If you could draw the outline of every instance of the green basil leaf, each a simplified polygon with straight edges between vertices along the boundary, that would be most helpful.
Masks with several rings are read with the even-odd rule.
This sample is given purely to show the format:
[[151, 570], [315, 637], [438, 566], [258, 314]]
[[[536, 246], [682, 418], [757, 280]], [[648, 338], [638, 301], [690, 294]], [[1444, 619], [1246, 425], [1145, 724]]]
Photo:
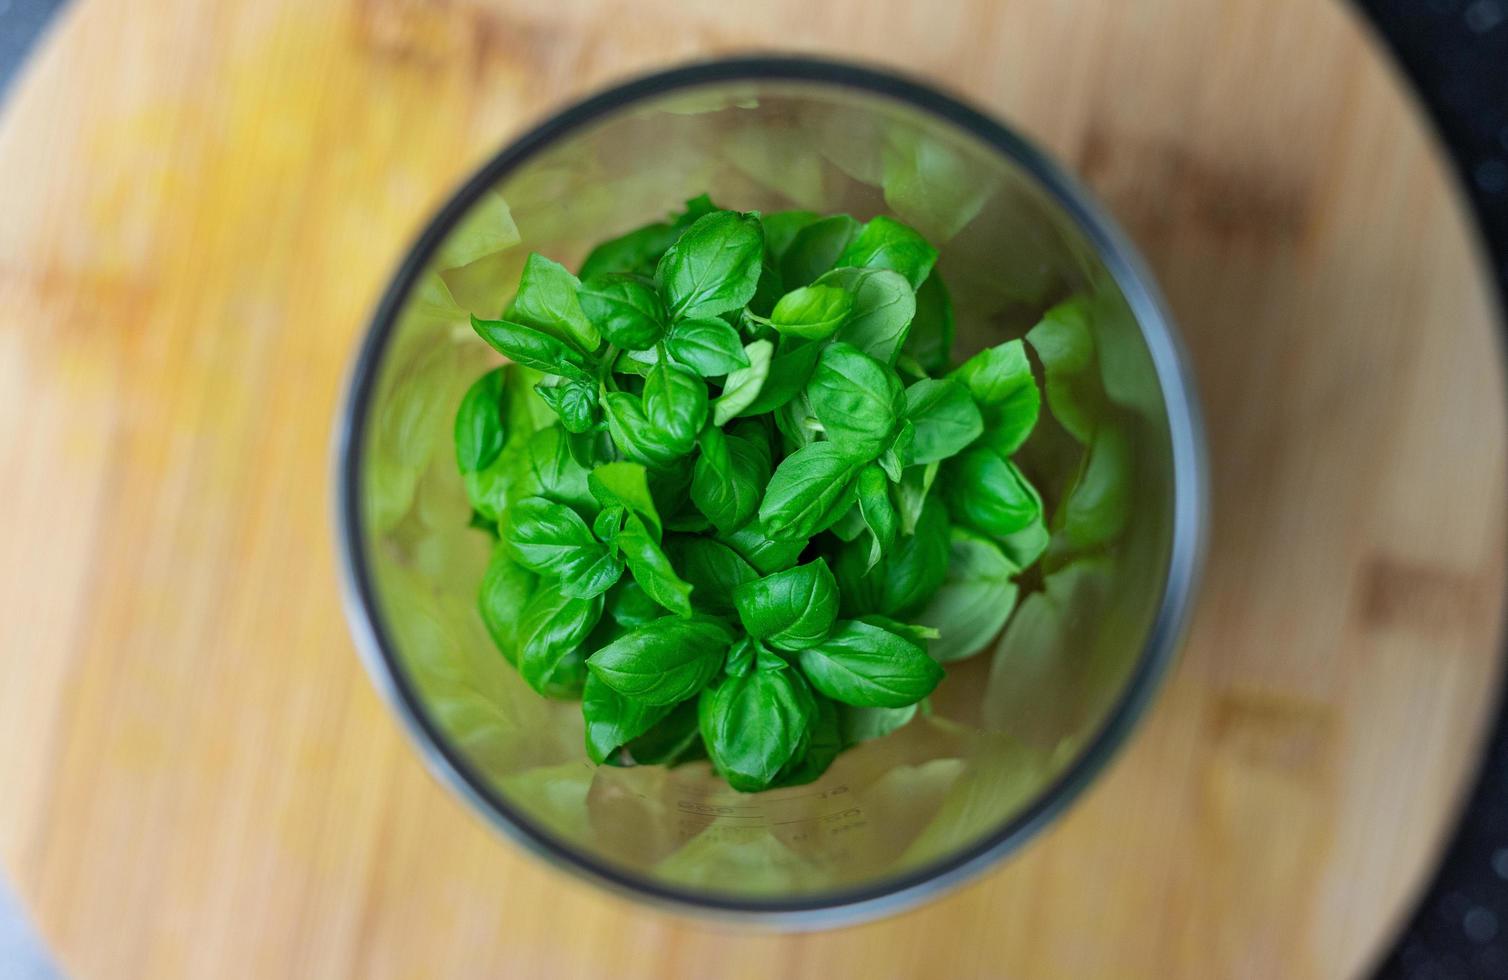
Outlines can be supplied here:
[[1002, 538], [1025, 528], [1042, 513], [1042, 501], [1036, 490], [1014, 465], [989, 448], [974, 448], [950, 462], [946, 493], [949, 506], [956, 520], [993, 537]]
[[848, 290], [854, 297], [854, 304], [848, 318], [835, 336], [837, 340], [852, 344], [883, 363], [893, 364], [906, 341], [916, 309], [916, 296], [903, 276], [890, 270], [874, 269], [842, 268], [823, 275], [817, 284], [836, 286]]
[[496, 368], [484, 374], [469, 387], [459, 406], [454, 425], [454, 437], [458, 467], [463, 474], [483, 469], [492, 463], [503, 449], [505, 434], [502, 418], [502, 400], [504, 381], [503, 368]]
[[561, 265], [536, 253], [531, 253], [526, 260], [516, 294], [509, 308], [508, 318], [573, 345], [584, 352], [591, 353], [600, 345], [601, 336], [582, 310], [577, 293], [580, 281]]
[[672, 711], [674, 705], [650, 705], [621, 695], [594, 674], [590, 674], [585, 681], [582, 697], [582, 710], [585, 721], [585, 739], [587, 754], [595, 764], [602, 764], [616, 751], [647, 731]]
[[793, 210], [762, 215], [761, 222], [763, 228], [766, 253], [778, 263], [782, 260], [790, 248], [797, 234], [804, 228], [820, 220], [820, 216], [810, 211]]
[[573, 433], [567, 430], [565, 440], [568, 452], [577, 464], [588, 471], [597, 465], [598, 461], [611, 455], [612, 447], [610, 437], [606, 431], [599, 429], [595, 431], [580, 433]]
[[688, 454], [695, 445], [697, 436], [706, 422], [709, 410], [708, 395], [705, 383], [693, 371], [663, 362], [653, 367], [646, 377], [642, 399], [645, 418], [660, 435], [662, 442], [675, 450], [677, 456]]
[[472, 315], [471, 320], [473, 328], [485, 342], [516, 363], [545, 373], [587, 378], [585, 357], [576, 349], [550, 334], [507, 320], [482, 320]]
[[721, 620], [704, 616], [687, 619], [669, 616], [638, 628], [592, 654], [586, 663], [589, 670], [617, 693], [649, 705], [671, 705], [695, 695], [718, 673], [734, 635]]
[[1097, 369], [1087, 299], [1074, 297], [1048, 310], [1040, 322], [1027, 333], [1026, 341], [1032, 345], [1043, 365], [1047, 400], [1055, 418], [1079, 442], [1086, 445], [1092, 441], [1094, 431], [1106, 408], [1104, 395]]
[[806, 446], [817, 440], [820, 424], [815, 415], [809, 399], [803, 390], [797, 392], [791, 399], [773, 411], [776, 425], [783, 438], [784, 452], [788, 454]]
[[839, 705], [839, 719], [840, 737], [844, 747], [850, 747], [859, 743], [887, 735], [908, 723], [915, 717], [919, 703], [899, 708], [880, 708], [868, 707], [862, 708], [845, 705]]
[[611, 343], [623, 349], [640, 350], [652, 347], [665, 332], [666, 312], [659, 296], [651, 286], [635, 276], [622, 274], [609, 274], [592, 277], [583, 282], [578, 291], [580, 306], [586, 316]]
[[835, 215], [811, 222], [797, 231], [781, 257], [780, 268], [786, 288], [795, 288], [810, 284], [833, 267], [849, 243], [859, 231], [859, 223], [847, 215]]
[[675, 466], [652, 471], [648, 475], [650, 489], [666, 529], [674, 531], [704, 531], [710, 526], [706, 519], [693, 505], [690, 498], [690, 489], [692, 478], [692, 465], [690, 460], [682, 457]]
[[742, 584], [758, 578], [759, 573], [733, 549], [713, 539], [701, 536], [679, 535], [666, 540], [666, 551], [682, 578], [692, 586], [697, 606], [717, 615], [732, 615], [735, 611], [732, 598], [733, 590]]
[[520, 565], [541, 574], [570, 580], [600, 560], [607, 553], [583, 519], [569, 506], [537, 496], [523, 498], [513, 503], [507, 511], [502, 537]]
[[535, 494], [591, 512], [596, 509], [596, 503], [588, 489], [588, 473], [571, 456], [565, 433], [556, 426], [536, 431], [529, 441], [529, 459], [534, 478], [532, 488]]
[[652, 468], [665, 468], [675, 463], [690, 447], [684, 450], [657, 428], [650, 425], [640, 404], [640, 399], [627, 392], [607, 392], [604, 398], [604, 408], [610, 435], [617, 448], [630, 460]]
[[774, 655], [757, 657], [756, 669], [745, 676], [727, 676], [702, 693], [698, 707], [701, 734], [715, 768], [737, 792], [756, 792], [767, 788], [791, 759], [808, 743], [808, 728], [816, 711], [816, 703], [803, 677], [779, 658]]
[[928, 649], [934, 659], [944, 663], [975, 655], [1000, 634], [1016, 603], [1018, 586], [1012, 581], [1018, 570], [994, 543], [984, 536], [960, 527], [951, 528], [949, 565], [946, 578], [927, 606], [917, 614], [917, 620], [938, 630], [938, 639], [929, 644]]
[[895, 497], [901, 533], [910, 535], [914, 533], [941, 464], [935, 462], [927, 464], [908, 467], [902, 473], [901, 479], [895, 483]]
[[581, 646], [600, 618], [603, 607], [602, 596], [587, 599], [568, 596], [555, 582], [541, 581], [522, 610], [519, 634], [523, 639], [518, 666], [521, 676], [540, 694], [554, 698], [571, 698], [579, 696], [586, 679], [586, 665]]
[[1041, 397], [1021, 339], [984, 349], [963, 363], [951, 375], [967, 387], [980, 408], [985, 428], [982, 442], [1003, 456], [1010, 456], [1018, 450], [1033, 430], [1039, 415]]
[[918, 645], [883, 628], [859, 621], [846, 621], [837, 624], [828, 638], [798, 654], [801, 668], [807, 679], [817, 691], [841, 702], [861, 707], [900, 708], [918, 701], [932, 692], [943, 677], [943, 668]]
[[720, 210], [717, 205], [713, 203], [709, 195], [705, 192], [686, 200], [684, 208], [680, 214], [674, 217], [672, 227], [677, 239], [696, 221], [707, 214]]
[[909, 455], [909, 463], [924, 464], [954, 456], [977, 439], [983, 431], [983, 422], [980, 411], [967, 388], [959, 382], [946, 379], [925, 379], [914, 383], [906, 389], [906, 416], [914, 427], [914, 439]]
[[634, 578], [652, 599], [669, 610], [683, 617], [692, 616], [691, 593], [693, 588], [677, 575], [654, 535], [637, 514], [629, 513], [616, 540], [619, 550]]
[[652, 600], [640, 585], [630, 577], [623, 577], [605, 596], [606, 614], [621, 626], [633, 628], [658, 619], [665, 615], [667, 611]]
[[805, 390], [814, 412], [829, 440], [851, 459], [866, 462], [879, 456], [891, 442], [906, 402], [903, 387], [893, 370], [849, 344], [836, 342], [824, 348]]
[[813, 285], [799, 288], [785, 294], [775, 305], [769, 318], [774, 329], [782, 334], [813, 340], [827, 339], [838, 330], [853, 307], [854, 297], [840, 287]]
[[947, 574], [949, 559], [949, 525], [946, 508], [934, 497], [924, 505], [914, 533], [898, 537], [894, 545], [872, 569], [868, 564], [869, 550], [866, 542], [860, 541], [845, 545], [839, 550], [834, 570], [840, 589], [842, 613], [853, 618], [876, 613], [887, 616], [902, 616], [925, 605], [939, 589]]
[[755, 669], [756, 652], [757, 648], [753, 639], [745, 635], [735, 642], [728, 652], [723, 669], [728, 675], [741, 677], [746, 676]]
[[708, 317], [743, 308], [754, 295], [760, 272], [763, 250], [762, 231], [757, 217], [730, 211], [716, 211], [698, 218], [667, 251], [657, 266], [656, 280], [674, 318]]
[[878, 466], [870, 465], [860, 472], [857, 485], [858, 505], [863, 522], [871, 534], [870, 548], [866, 565], [872, 569], [884, 554], [894, 546], [899, 525], [899, 517], [890, 497], [888, 480], [885, 473]]
[[583, 280], [602, 275], [618, 273], [652, 276], [657, 262], [678, 234], [668, 223], [655, 222], [599, 244], [588, 255], [580, 268], [580, 276]]
[[1060, 507], [1055, 522], [1068, 546], [1076, 550], [1088, 550], [1110, 543], [1121, 534], [1129, 517], [1134, 459], [1132, 445], [1123, 427], [1114, 423], [1103, 423], [1096, 429], [1080, 471]]
[[926, 649], [929, 642], [939, 638], [941, 634], [935, 627], [918, 624], [910, 624], [876, 614], [870, 614], [858, 617], [859, 621], [883, 628], [904, 638], [911, 640]]
[[809, 543], [809, 539], [797, 538], [778, 540], [767, 535], [757, 521], [752, 521], [732, 534], [722, 536], [722, 541], [761, 574], [769, 574], [792, 566]]
[[824, 344], [785, 340], [779, 353], [771, 359], [767, 377], [756, 398], [740, 412], [740, 416], [755, 416], [767, 414], [786, 404], [802, 392], [811, 377], [824, 346]]
[[772, 785], [782, 787], [806, 785], [821, 777], [844, 748], [838, 705], [826, 697], [815, 695], [816, 712], [810, 724], [806, 750], [799, 758], [793, 758], [782, 771]]
[[772, 313], [778, 301], [785, 293], [781, 271], [767, 254], [762, 257], [761, 269], [755, 292], [747, 306], [747, 311], [757, 316], [768, 318]]
[[670, 714], [626, 746], [627, 752], [636, 765], [660, 765], [671, 767], [700, 758], [707, 758], [702, 747], [697, 714], [697, 698], [691, 698], [674, 707]]
[[757, 340], [746, 345], [743, 349], [748, 366], [737, 369], [729, 373], [722, 391], [713, 406], [713, 423], [718, 426], [726, 425], [731, 419], [741, 414], [757, 399], [769, 373], [774, 347], [768, 340]]
[[567, 432], [575, 434], [587, 433], [596, 427], [600, 419], [597, 385], [588, 378], [559, 378], [553, 383], [542, 382], [534, 387], [535, 391], [556, 415]]
[[856, 499], [853, 504], [836, 523], [828, 531], [842, 541], [849, 542], [856, 540], [868, 530], [859, 504]]
[[925, 372], [939, 373], [945, 371], [950, 362], [955, 333], [955, 320], [951, 297], [938, 271], [936, 267], [916, 291], [916, 311], [902, 353], [911, 355]]
[[650, 488], [649, 473], [642, 464], [624, 461], [598, 465], [587, 477], [587, 485], [590, 493], [602, 507], [618, 506], [639, 516], [650, 531], [655, 540], [659, 540], [662, 530], [656, 502]]
[[481, 584], [478, 601], [480, 615], [497, 648], [511, 664], [517, 665], [521, 640], [519, 629], [522, 611], [536, 588], [537, 577], [515, 561], [505, 548], [496, 548]]
[[744, 628], [752, 636], [780, 649], [797, 650], [822, 642], [837, 617], [839, 599], [837, 583], [825, 560], [819, 559], [742, 584], [733, 590], [733, 600]]
[[852, 459], [831, 442], [819, 442], [806, 447], [785, 458], [775, 470], [759, 509], [759, 519], [765, 533], [776, 540], [804, 540], [829, 527], [839, 519], [853, 500], [854, 488], [852, 477], [856, 467]]
[[1043, 517], [1039, 515], [1024, 528], [1011, 534], [996, 539], [1004, 555], [1019, 568], [1027, 568], [1034, 564], [1046, 550], [1051, 539]]
[[694, 504], [720, 532], [730, 533], [745, 524], [757, 512], [761, 495], [772, 474], [768, 445], [724, 434], [722, 430], [712, 427], [704, 431], [699, 438], [701, 450], [694, 467], [691, 494]]
[[485, 468], [464, 475], [467, 496], [474, 510], [485, 519], [498, 523], [511, 498], [532, 494], [532, 473], [526, 446], [505, 446], [504, 450]]
[[596, 538], [611, 547], [622, 528], [627, 513], [626, 509], [621, 506], [614, 505], [603, 508], [594, 519], [592, 525], [592, 532]]
[[468, 527], [487, 532], [495, 541], [498, 536], [497, 522], [486, 517], [473, 508], [468, 523]]
[[894, 219], [886, 216], [877, 216], [865, 224], [858, 234], [847, 246], [837, 262], [836, 266], [887, 269], [902, 275], [914, 291], [927, 279], [937, 258], [938, 253], [919, 232]]
[[723, 376], [750, 366], [751, 362], [736, 329], [717, 317], [679, 320], [670, 330], [666, 338], [666, 348], [671, 358], [695, 371], [702, 377], [709, 378]]

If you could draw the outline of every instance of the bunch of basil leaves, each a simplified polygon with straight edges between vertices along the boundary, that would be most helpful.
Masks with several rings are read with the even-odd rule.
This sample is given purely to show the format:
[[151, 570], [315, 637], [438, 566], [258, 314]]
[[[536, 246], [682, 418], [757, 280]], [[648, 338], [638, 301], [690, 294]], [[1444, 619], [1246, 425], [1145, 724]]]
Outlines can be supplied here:
[[845, 747], [905, 725], [944, 676], [943, 663], [976, 653], [998, 634], [1017, 600], [1016, 578], [1048, 545], [1041, 497], [1011, 460], [1037, 422], [1041, 398], [1021, 340], [990, 348], [952, 368], [953, 313], [947, 290], [933, 267], [938, 253], [917, 231], [884, 215], [868, 221], [796, 211], [762, 215], [716, 209], [704, 195], [671, 221], [651, 224], [597, 246], [576, 274], [538, 254], [528, 256], [515, 297], [499, 320], [471, 319], [477, 334], [511, 361], [474, 382], [454, 421], [456, 452], [479, 527], [497, 535], [495, 555], [481, 587], [480, 612], [503, 655], [545, 697], [582, 699], [588, 755], [599, 764], [672, 764], [704, 756], [737, 791], [814, 781]]

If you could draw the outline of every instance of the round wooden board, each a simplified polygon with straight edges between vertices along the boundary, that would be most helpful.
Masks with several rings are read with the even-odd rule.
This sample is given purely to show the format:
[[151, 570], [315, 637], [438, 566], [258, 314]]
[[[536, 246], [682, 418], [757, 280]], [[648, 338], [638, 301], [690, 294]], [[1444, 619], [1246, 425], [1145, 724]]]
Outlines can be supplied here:
[[[956, 977], [1339, 977], [1361, 971], [1407, 911], [1451, 826], [1498, 689], [1505, 530], [1503, 378], [1485, 277], [1448, 175], [1409, 97], [1346, 7], [1316, 0], [994, 3], [497, 0], [143, 0], [130, 4], [74, 2], [5, 109], [0, 139], [0, 787], [0, 855], [65, 967], [81, 976]], [[639, 909], [545, 868], [498, 839], [429, 778], [357, 665], [339, 608], [329, 520], [329, 429], [349, 357], [384, 279], [426, 214], [463, 174], [528, 122], [604, 82], [672, 60], [754, 48], [812, 51], [877, 61], [937, 79], [1018, 125], [1087, 178], [1150, 258], [1183, 328], [1205, 397], [1216, 513], [1208, 575], [1186, 654], [1149, 720], [1109, 774], [1047, 835], [986, 879], [919, 911], [869, 926], [803, 937], [735, 933]]]

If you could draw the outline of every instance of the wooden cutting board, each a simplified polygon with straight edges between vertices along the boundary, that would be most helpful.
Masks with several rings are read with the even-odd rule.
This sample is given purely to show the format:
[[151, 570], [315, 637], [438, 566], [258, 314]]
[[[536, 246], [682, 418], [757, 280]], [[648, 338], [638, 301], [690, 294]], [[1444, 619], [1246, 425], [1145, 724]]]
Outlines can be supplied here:
[[[443, 0], [75, 0], [5, 107], [0, 143], [0, 856], [64, 966], [79, 976], [938, 977], [1326, 977], [1354, 975], [1385, 945], [1431, 869], [1460, 802], [1499, 688], [1505, 528], [1504, 381], [1485, 275], [1451, 180], [1408, 95], [1347, 6], [1315, 0], [1002, 3]], [[933, 78], [1020, 126], [1088, 179], [1148, 255], [1182, 324], [1206, 401], [1216, 514], [1208, 575], [1187, 651], [1151, 717], [1110, 773], [1050, 833], [983, 880], [918, 912], [837, 933], [795, 937], [732, 932], [643, 910], [546, 869], [500, 840], [428, 777], [358, 666], [340, 613], [330, 527], [329, 432], [347, 362], [383, 282], [423, 219], [460, 178], [527, 122], [608, 81], [673, 60], [748, 49], [791, 49], [873, 60]]]

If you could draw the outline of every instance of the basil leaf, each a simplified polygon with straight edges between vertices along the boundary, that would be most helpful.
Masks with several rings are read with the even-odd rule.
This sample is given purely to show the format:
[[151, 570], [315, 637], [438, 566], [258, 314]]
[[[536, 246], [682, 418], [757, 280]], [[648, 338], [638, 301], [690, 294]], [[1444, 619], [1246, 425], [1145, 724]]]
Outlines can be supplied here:
[[732, 596], [733, 590], [742, 584], [758, 578], [759, 573], [733, 549], [713, 539], [701, 536], [676, 536], [666, 541], [667, 552], [682, 578], [692, 586], [697, 606], [715, 614], [730, 615], [735, 612]]
[[722, 426], [735, 417], [745, 412], [758, 396], [767, 379], [774, 350], [773, 344], [766, 340], [756, 340], [742, 348], [749, 366], [737, 369], [729, 373], [722, 391], [713, 406], [713, 421], [715, 425]]
[[651, 286], [634, 276], [622, 274], [598, 275], [583, 282], [577, 293], [582, 311], [610, 343], [624, 349], [640, 350], [652, 347], [665, 332], [666, 311], [659, 296]]
[[829, 638], [799, 653], [799, 662], [806, 677], [815, 689], [831, 698], [860, 707], [900, 708], [915, 703], [932, 692], [943, 677], [943, 668], [918, 645], [882, 628], [858, 621], [844, 621], [835, 627]]
[[481, 584], [478, 601], [480, 615], [494, 643], [509, 663], [517, 665], [521, 640], [519, 630], [522, 610], [535, 590], [537, 577], [515, 561], [505, 548], [496, 548]]
[[727, 675], [741, 677], [746, 676], [754, 670], [757, 646], [749, 636], [744, 636], [734, 643], [727, 655], [723, 668]]
[[787, 293], [776, 302], [769, 318], [772, 326], [778, 333], [812, 340], [825, 339], [835, 333], [847, 317], [853, 306], [854, 297], [840, 287], [814, 285], [802, 287]]
[[460, 404], [454, 424], [454, 436], [457, 464], [463, 474], [483, 469], [492, 463], [503, 449], [505, 438], [501, 405], [504, 382], [503, 368], [496, 368], [484, 374], [469, 387]]
[[672, 227], [677, 239], [698, 219], [710, 213], [720, 210], [717, 205], [713, 203], [709, 195], [705, 192], [686, 200], [683, 211], [674, 218]]
[[514, 502], [507, 512], [502, 536], [520, 565], [543, 575], [572, 579], [598, 562], [606, 553], [583, 519], [568, 506], [540, 497], [527, 497]]
[[599, 512], [591, 525], [593, 534], [597, 539], [611, 547], [622, 528], [627, 513], [624, 507], [614, 505], [606, 507]]
[[926, 649], [929, 642], [938, 639], [941, 634], [937, 628], [920, 624], [909, 624], [876, 614], [870, 614], [858, 617], [860, 621], [883, 628], [904, 638], [911, 640]]
[[588, 756], [596, 764], [602, 764], [617, 750], [647, 731], [673, 710], [673, 705], [650, 705], [624, 696], [615, 691], [595, 674], [590, 674], [585, 681], [582, 697], [582, 711], [585, 721], [585, 743]]
[[690, 697], [702, 689], [720, 670], [728, 647], [734, 636], [722, 621], [704, 615], [690, 619], [665, 617], [636, 629], [592, 654], [585, 664], [591, 672], [617, 693], [649, 705], [671, 705]]
[[653, 367], [646, 377], [643, 395], [643, 410], [646, 420], [659, 434], [660, 440], [679, 456], [689, 453], [695, 444], [696, 438], [706, 421], [709, 409], [706, 385], [697, 375], [686, 369], [663, 362]]
[[797, 234], [804, 228], [820, 220], [820, 216], [810, 211], [792, 210], [761, 215], [761, 223], [763, 228], [766, 253], [779, 263], [789, 250]]
[[706, 755], [701, 743], [697, 713], [697, 698], [691, 698], [674, 707], [669, 715], [653, 726], [645, 733], [627, 744], [627, 751], [635, 764], [674, 766]]
[[788, 454], [816, 441], [820, 423], [816, 418], [809, 399], [803, 390], [797, 392], [790, 400], [774, 411], [775, 423], [783, 438], [784, 451]]
[[528, 446], [530, 465], [534, 477], [532, 487], [535, 494], [562, 503], [591, 510], [596, 510], [596, 504], [588, 489], [588, 474], [570, 455], [565, 433], [554, 426], [536, 431], [531, 438]]
[[732, 534], [723, 536], [721, 540], [761, 574], [770, 574], [793, 565], [808, 543], [808, 539], [797, 538], [780, 540], [769, 537], [756, 521], [752, 521]]
[[782, 787], [806, 785], [821, 777], [844, 748], [840, 723], [838, 705], [826, 697], [815, 695], [816, 713], [809, 727], [808, 743], [805, 752], [798, 758], [792, 758], [772, 785]]
[[919, 702], [900, 708], [880, 708], [868, 707], [862, 708], [845, 705], [839, 705], [839, 725], [842, 744], [847, 747], [889, 734], [910, 722], [917, 712]]
[[693, 505], [690, 498], [690, 488], [692, 477], [692, 466], [689, 460], [682, 458], [675, 466], [648, 472], [649, 487], [667, 529], [675, 531], [704, 531], [710, 526], [706, 519]]
[[1094, 429], [1105, 410], [1104, 397], [1095, 360], [1093, 335], [1090, 326], [1087, 299], [1075, 297], [1049, 309], [1040, 322], [1027, 333], [1026, 341], [1032, 345], [1043, 365], [1047, 400], [1055, 418], [1079, 442], [1086, 445], [1092, 440]]
[[666, 338], [666, 348], [670, 357], [707, 378], [723, 376], [752, 365], [736, 329], [717, 317], [680, 320], [670, 330]]
[[902, 274], [914, 291], [928, 278], [938, 254], [922, 235], [901, 222], [886, 216], [877, 216], [865, 224], [858, 234], [847, 246], [837, 261], [836, 266], [886, 269]]
[[649, 485], [649, 475], [642, 464], [624, 461], [599, 465], [587, 475], [587, 486], [592, 497], [603, 507], [619, 506], [641, 518], [656, 541], [662, 532], [657, 506]]
[[860, 472], [857, 485], [858, 507], [864, 524], [872, 534], [866, 567], [871, 569], [877, 564], [884, 553], [892, 548], [896, 539], [899, 522], [899, 517], [890, 498], [889, 483], [885, 473], [877, 466], [871, 465]]
[[695, 463], [690, 497], [696, 506], [720, 532], [729, 533], [742, 526], [757, 512], [761, 495], [772, 474], [768, 445], [724, 434], [722, 430], [712, 427], [704, 431], [699, 440], [701, 451]]
[[1010, 456], [1020, 448], [1035, 427], [1039, 414], [1041, 397], [1026, 355], [1023, 341], [1018, 339], [981, 351], [963, 363], [951, 375], [966, 386], [980, 407], [985, 428], [982, 442], [1003, 456]]
[[1073, 549], [1088, 550], [1109, 543], [1119, 536], [1129, 517], [1132, 476], [1134, 463], [1133, 450], [1126, 432], [1119, 424], [1102, 424], [1096, 430], [1080, 471], [1062, 503], [1056, 521], [1066, 544]]
[[940, 467], [938, 462], [909, 467], [904, 470], [901, 479], [895, 483], [895, 500], [900, 521], [900, 529], [903, 534], [913, 534]]
[[779, 540], [804, 540], [829, 527], [839, 519], [852, 501], [854, 492], [853, 480], [854, 462], [832, 442], [819, 442], [806, 447], [785, 458], [776, 469], [767, 488], [758, 513], [763, 530], [769, 537]]
[[482, 321], [473, 315], [471, 321], [473, 328], [485, 342], [516, 363], [545, 373], [587, 378], [585, 357], [577, 350], [552, 335], [509, 320]]
[[640, 404], [640, 399], [626, 392], [607, 392], [604, 398], [604, 407], [610, 435], [617, 448], [630, 460], [652, 468], [663, 468], [671, 465], [689, 450], [683, 450], [660, 430], [650, 425]]
[[589, 432], [597, 426], [600, 416], [597, 385], [589, 379], [569, 377], [559, 379], [554, 383], [539, 383], [533, 389], [556, 415], [567, 432], [578, 434]]
[[860, 228], [859, 223], [847, 215], [835, 215], [811, 222], [795, 233], [781, 258], [780, 271], [787, 288], [794, 288], [810, 284], [824, 273], [833, 268], [838, 259]]
[[825, 560], [819, 559], [742, 584], [733, 590], [733, 601], [745, 630], [752, 636], [780, 649], [797, 650], [822, 642], [837, 617], [839, 600], [837, 583]]
[[868, 530], [857, 500], [828, 531], [843, 542], [850, 542], [856, 540]]
[[1029, 568], [1045, 552], [1050, 542], [1050, 536], [1042, 516], [1038, 515], [1031, 523], [1019, 531], [996, 539], [1004, 555], [1019, 568]]
[[911, 355], [923, 370], [934, 373], [945, 372], [950, 362], [955, 333], [955, 320], [951, 297], [938, 271], [935, 267], [932, 273], [917, 289], [915, 297], [916, 311], [902, 353]]
[[945, 507], [936, 498], [926, 501], [914, 534], [898, 536], [895, 544], [872, 569], [868, 562], [869, 550], [865, 542], [859, 541], [844, 546], [839, 550], [834, 570], [842, 599], [841, 612], [854, 618], [876, 613], [888, 616], [901, 616], [926, 604], [937, 591], [946, 577], [949, 559], [949, 524]]
[[580, 268], [580, 276], [583, 280], [601, 275], [617, 273], [651, 275], [659, 259], [674, 240], [677, 234], [668, 223], [655, 222], [599, 244], [588, 255]]
[[606, 613], [619, 625], [630, 628], [639, 626], [662, 617], [667, 612], [651, 599], [641, 586], [630, 577], [623, 577], [605, 596]]
[[928, 647], [931, 657], [944, 663], [975, 655], [999, 635], [1015, 606], [1018, 588], [1012, 580], [1019, 570], [990, 539], [963, 528], [955, 527], [951, 529], [949, 569], [942, 586], [917, 617], [921, 623], [935, 627], [939, 635]]
[[904, 277], [890, 270], [842, 268], [823, 275], [817, 284], [844, 288], [854, 295], [854, 304], [848, 318], [835, 336], [837, 340], [848, 342], [886, 364], [893, 364], [905, 343], [916, 308], [915, 295]]
[[604, 603], [600, 596], [588, 599], [569, 596], [561, 590], [558, 583], [542, 581], [523, 608], [519, 628], [523, 641], [518, 664], [519, 673], [539, 694], [555, 698], [572, 698], [579, 695], [586, 678], [586, 666], [581, 646], [600, 618]]
[[745, 676], [727, 676], [702, 693], [698, 707], [700, 730], [713, 765], [735, 791], [754, 792], [766, 789], [807, 740], [808, 728], [816, 711], [815, 699], [803, 678], [778, 657], [758, 656], [755, 670]]
[[496, 521], [490, 519], [473, 509], [468, 522], [468, 527], [487, 532], [495, 541], [499, 535]]
[[783, 341], [781, 351], [772, 358], [766, 380], [756, 398], [740, 412], [740, 416], [756, 416], [771, 412], [795, 398], [806, 386], [814, 370], [824, 345], [817, 343]]
[[1042, 513], [1042, 501], [1037, 492], [1014, 465], [990, 449], [975, 448], [950, 462], [946, 494], [949, 506], [956, 520], [994, 537], [1005, 537], [1026, 527]]
[[754, 294], [747, 306], [747, 312], [767, 319], [772, 313], [777, 302], [785, 292], [783, 278], [777, 265], [766, 254], [762, 258], [760, 273]]
[[876, 458], [890, 443], [906, 403], [901, 383], [892, 370], [849, 344], [837, 342], [825, 347], [806, 387], [806, 395], [829, 440], [850, 458], [862, 462]]
[[715, 211], [697, 219], [665, 253], [656, 268], [656, 281], [667, 301], [670, 314], [677, 319], [714, 316], [744, 307], [755, 294], [763, 252], [762, 232], [757, 217], [730, 211]]
[[923, 464], [954, 456], [977, 439], [984, 430], [981, 414], [967, 387], [954, 380], [925, 379], [912, 384], [905, 391], [907, 419], [914, 425], [914, 439], [909, 455], [909, 462]]
[[623, 528], [615, 541], [635, 580], [654, 601], [682, 617], [690, 617], [692, 613], [690, 597], [693, 588], [679, 577], [649, 529], [637, 514], [631, 513], [626, 516]]
[[531, 253], [526, 260], [516, 294], [509, 308], [509, 319], [544, 332], [590, 354], [600, 345], [601, 336], [583, 311], [577, 296], [580, 281], [561, 265], [537, 253]]
[[573, 433], [567, 430], [565, 440], [568, 451], [575, 462], [584, 469], [588, 471], [595, 466], [599, 460], [611, 454], [612, 450], [611, 438], [606, 431], [598, 430], [581, 433]]

